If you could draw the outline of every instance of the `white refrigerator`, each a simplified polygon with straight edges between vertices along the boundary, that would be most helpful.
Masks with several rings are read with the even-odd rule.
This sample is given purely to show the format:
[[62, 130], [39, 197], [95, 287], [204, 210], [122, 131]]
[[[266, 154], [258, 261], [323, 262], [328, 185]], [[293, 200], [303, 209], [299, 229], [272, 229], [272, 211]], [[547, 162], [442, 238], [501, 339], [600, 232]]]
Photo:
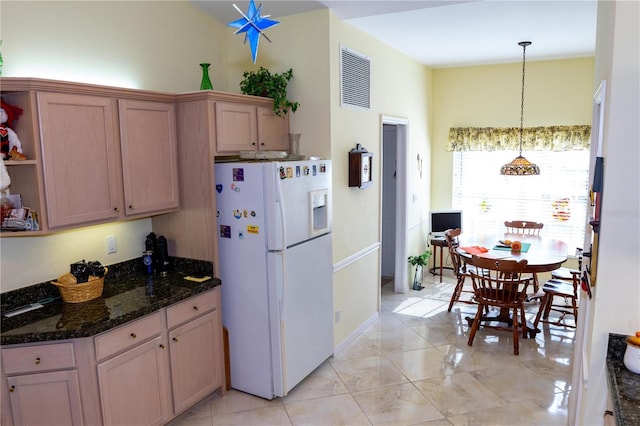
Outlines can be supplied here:
[[329, 160], [254, 162], [216, 163], [215, 170], [218, 222], [218, 232], [223, 324], [228, 330], [232, 388], [268, 399], [284, 396], [310, 373], [333, 354], [333, 322], [331, 164]]

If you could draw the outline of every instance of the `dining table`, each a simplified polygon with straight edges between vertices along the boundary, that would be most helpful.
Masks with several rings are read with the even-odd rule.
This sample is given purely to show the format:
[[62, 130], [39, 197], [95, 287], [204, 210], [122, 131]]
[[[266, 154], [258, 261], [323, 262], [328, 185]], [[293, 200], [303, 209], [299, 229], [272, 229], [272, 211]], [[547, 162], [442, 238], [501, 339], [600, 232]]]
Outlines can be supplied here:
[[[471, 262], [473, 254], [500, 259], [520, 260], [526, 259], [528, 263], [523, 272], [533, 274], [549, 272], [559, 268], [568, 259], [568, 245], [561, 240], [550, 237], [507, 233], [487, 233], [483, 234], [460, 235], [460, 242], [457, 252], [461, 257], [462, 262]], [[489, 313], [481, 317], [481, 322], [505, 322], [511, 325], [512, 321], [507, 310], [501, 310], [497, 315]], [[519, 241], [522, 245], [522, 249], [514, 252], [505, 242]], [[530, 322], [526, 323], [531, 338], [538, 332]], [[465, 317], [471, 327], [474, 317]]]
[[[458, 252], [464, 259], [471, 260], [472, 254], [465, 251], [463, 247], [476, 247], [485, 248], [488, 250], [485, 255], [492, 256], [496, 258], [505, 258], [517, 260], [527, 259], [528, 263], [525, 272], [530, 273], [534, 273], [549, 272], [558, 268], [568, 259], [568, 247], [566, 243], [561, 240], [544, 236], [540, 236], [506, 233], [501, 233], [493, 234], [492, 233], [475, 235], [471, 234], [467, 235], [462, 234], [460, 237], [460, 245]], [[509, 248], [500, 243], [508, 240], [521, 242], [524, 246], [520, 252], [514, 252]]]

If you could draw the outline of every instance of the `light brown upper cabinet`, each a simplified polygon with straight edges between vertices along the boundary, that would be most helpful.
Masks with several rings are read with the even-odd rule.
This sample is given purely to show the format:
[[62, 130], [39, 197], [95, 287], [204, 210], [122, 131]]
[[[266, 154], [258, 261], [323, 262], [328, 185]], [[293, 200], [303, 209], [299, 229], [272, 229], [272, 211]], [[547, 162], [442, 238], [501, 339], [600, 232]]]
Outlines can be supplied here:
[[173, 103], [124, 100], [119, 100], [120, 135], [121, 141], [125, 210], [127, 216], [139, 216], [165, 212], [177, 209], [179, 205], [177, 141], [175, 119], [175, 108]]
[[288, 117], [282, 118], [276, 115], [271, 108], [271, 100], [267, 100], [266, 106], [258, 106], [244, 103], [216, 102], [216, 120], [217, 153], [222, 155], [238, 153], [240, 151], [265, 151], [269, 150], [284, 151], [288, 150], [288, 141], [289, 121]]
[[37, 96], [40, 125], [41, 146], [47, 216], [49, 227], [53, 229], [78, 224], [114, 220], [119, 218], [121, 204], [121, 170], [119, 154], [116, 101], [111, 98], [72, 94], [39, 92]]
[[27, 161], [5, 161], [11, 180], [11, 194], [20, 194], [24, 205], [37, 214], [40, 230], [2, 232], [2, 236], [40, 235], [59, 230], [132, 218], [145, 217], [178, 210], [179, 206], [179, 187], [176, 122], [175, 116], [174, 95], [153, 92], [30, 78], [1, 78], [2, 100], [23, 109], [23, 114], [16, 122], [16, 132], [21, 140]]

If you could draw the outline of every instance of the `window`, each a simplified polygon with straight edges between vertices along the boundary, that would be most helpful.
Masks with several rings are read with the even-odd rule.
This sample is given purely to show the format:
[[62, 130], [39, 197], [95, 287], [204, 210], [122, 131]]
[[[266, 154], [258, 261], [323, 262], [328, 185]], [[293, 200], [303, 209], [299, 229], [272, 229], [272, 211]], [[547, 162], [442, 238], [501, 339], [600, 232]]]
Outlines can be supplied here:
[[503, 176], [499, 174], [500, 167], [517, 156], [519, 151], [453, 151], [453, 191], [452, 208], [464, 210], [463, 228], [471, 230], [484, 229], [504, 229], [504, 220], [528, 220], [545, 223], [541, 234], [562, 240], [567, 243], [570, 256], [576, 249], [583, 246], [589, 199], [589, 149], [563, 151], [523, 151], [523, 156], [540, 167], [541, 174], [537, 176]]

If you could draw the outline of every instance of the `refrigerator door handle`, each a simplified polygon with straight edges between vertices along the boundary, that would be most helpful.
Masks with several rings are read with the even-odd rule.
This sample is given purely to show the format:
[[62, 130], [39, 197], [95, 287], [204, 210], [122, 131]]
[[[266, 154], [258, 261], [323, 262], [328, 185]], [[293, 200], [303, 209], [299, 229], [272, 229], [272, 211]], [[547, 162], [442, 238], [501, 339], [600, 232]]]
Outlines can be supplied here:
[[284, 301], [285, 287], [285, 266], [286, 258], [283, 251], [271, 251], [267, 253], [267, 285], [269, 289], [269, 299], [270, 313], [269, 318], [271, 334], [271, 357], [272, 385], [273, 395], [278, 396], [285, 396], [287, 392], [283, 378], [286, 374], [285, 369], [285, 362], [286, 356], [284, 342], [285, 325], [283, 315], [285, 305]]
[[279, 211], [280, 213], [279, 228], [281, 232], [282, 250], [287, 246], [286, 239], [286, 228], [285, 211], [283, 199], [282, 188], [281, 182], [277, 180], [275, 183], [276, 189], [276, 202], [278, 205]]

